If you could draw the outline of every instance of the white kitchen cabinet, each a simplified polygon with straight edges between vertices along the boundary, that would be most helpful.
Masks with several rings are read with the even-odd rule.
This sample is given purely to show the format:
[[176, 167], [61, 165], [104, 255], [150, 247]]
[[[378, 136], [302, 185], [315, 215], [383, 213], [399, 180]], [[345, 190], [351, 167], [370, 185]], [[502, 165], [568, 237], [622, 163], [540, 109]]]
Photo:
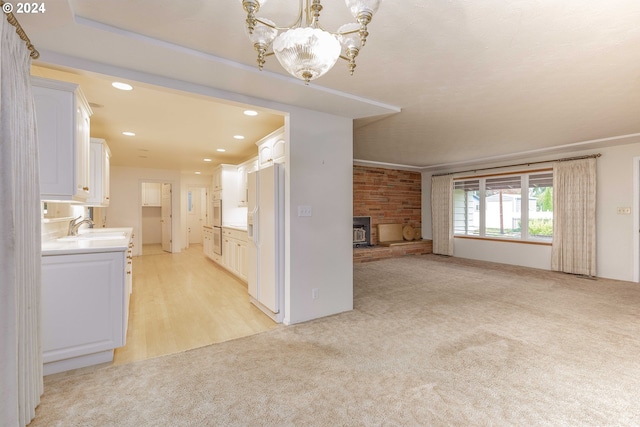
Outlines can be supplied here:
[[142, 206], [160, 207], [162, 198], [162, 183], [157, 183], [146, 182], [142, 184]]
[[88, 206], [95, 206], [108, 207], [110, 198], [110, 187], [109, 183], [110, 177], [110, 160], [111, 152], [105, 140], [97, 138], [91, 138], [90, 143], [90, 195], [85, 204]]
[[239, 241], [237, 247], [237, 256], [236, 258], [238, 275], [243, 281], [248, 282], [248, 265], [249, 261], [248, 256], [248, 241]]
[[258, 162], [259, 168], [263, 168], [269, 166], [274, 163], [285, 163], [285, 144], [286, 146], [284, 127], [278, 129], [255, 143], [258, 147]]
[[212, 227], [207, 226], [203, 226], [203, 249], [204, 255], [212, 259], [214, 258], [213, 241], [213, 231]]
[[215, 168], [214, 169], [212, 179], [212, 188], [214, 192], [222, 190], [223, 186], [222, 180], [223, 170], [223, 165], [220, 165]]
[[127, 278], [131, 270], [127, 267], [125, 251], [119, 251], [42, 256], [42, 338], [44, 371], [45, 375], [112, 361], [114, 349], [125, 345], [130, 283]]
[[[126, 254], [126, 262], [125, 271], [126, 289], [128, 294], [126, 307], [125, 311], [126, 315], [126, 325], [128, 326], [129, 303], [130, 297], [133, 291], [133, 249], [134, 245], [133, 240], [135, 236], [132, 232], [129, 242], [128, 247]], [[126, 328], [125, 330], [125, 338], [126, 336]]]
[[31, 77], [34, 98], [39, 145], [41, 199], [47, 201], [72, 201], [85, 202], [90, 195], [90, 173], [89, 169], [90, 151], [90, 118], [92, 111], [78, 85], [70, 83], [35, 77]]
[[272, 149], [272, 158], [274, 163], [285, 163], [285, 144], [284, 135], [273, 142]]
[[257, 157], [238, 165], [237, 169], [238, 185], [238, 207], [246, 207], [248, 198], [248, 174], [258, 169], [258, 157]]
[[236, 243], [234, 239], [232, 239], [225, 235], [225, 233], [223, 230], [222, 247], [222, 252], [223, 266], [234, 273], [236, 269]]
[[223, 227], [222, 231], [223, 235], [222, 264], [226, 269], [241, 279], [246, 282], [248, 277], [248, 260], [247, 256], [248, 252], [248, 241], [247, 232], [242, 230], [232, 229]]

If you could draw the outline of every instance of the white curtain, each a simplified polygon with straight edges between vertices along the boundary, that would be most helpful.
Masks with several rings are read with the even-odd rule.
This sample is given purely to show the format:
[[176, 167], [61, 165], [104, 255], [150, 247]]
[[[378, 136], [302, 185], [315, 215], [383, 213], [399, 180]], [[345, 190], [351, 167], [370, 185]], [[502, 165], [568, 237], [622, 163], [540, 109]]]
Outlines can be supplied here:
[[41, 229], [39, 191], [39, 170], [37, 150], [35, 111], [29, 78], [31, 59], [25, 44], [16, 33], [15, 29], [3, 16], [0, 23], [0, 242], [0, 425], [4, 427], [24, 426], [32, 420], [43, 390], [42, 354], [40, 333]]
[[453, 255], [453, 240], [452, 217], [453, 176], [449, 175], [437, 176], [432, 177], [431, 198], [432, 222], [432, 231], [433, 253], [451, 256]]
[[552, 270], [575, 274], [596, 276], [596, 158], [588, 158], [579, 160], [558, 162], [554, 164], [553, 197], [554, 214], [553, 227], [552, 262]]

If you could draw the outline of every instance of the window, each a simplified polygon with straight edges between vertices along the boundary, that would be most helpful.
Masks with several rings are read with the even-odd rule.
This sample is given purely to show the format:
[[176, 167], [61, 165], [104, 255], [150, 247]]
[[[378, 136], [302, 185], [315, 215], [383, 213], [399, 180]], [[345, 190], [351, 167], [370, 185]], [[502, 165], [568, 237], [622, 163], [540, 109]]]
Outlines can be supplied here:
[[534, 240], [552, 241], [553, 221], [553, 175], [551, 171], [547, 173], [531, 175], [529, 177], [529, 192], [530, 198], [528, 220], [528, 233], [529, 239]]
[[480, 226], [480, 192], [479, 190], [480, 180], [468, 180], [466, 181], [454, 181], [454, 193], [453, 197], [454, 201], [453, 217], [454, 234], [479, 236]]
[[454, 180], [454, 206], [453, 213], [454, 235], [514, 240], [538, 241], [551, 242], [553, 221], [552, 190], [553, 174], [549, 171], [519, 174], [492, 176], [479, 178]]
[[513, 176], [490, 178], [485, 178], [485, 237], [512, 238], [521, 238], [521, 204], [522, 200], [521, 193], [521, 176]]

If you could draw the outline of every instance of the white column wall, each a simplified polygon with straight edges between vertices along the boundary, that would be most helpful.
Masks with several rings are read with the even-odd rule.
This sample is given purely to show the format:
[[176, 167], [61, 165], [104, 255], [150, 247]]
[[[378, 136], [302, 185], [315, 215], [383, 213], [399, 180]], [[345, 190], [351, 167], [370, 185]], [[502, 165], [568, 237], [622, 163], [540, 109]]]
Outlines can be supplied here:
[[[286, 245], [286, 305], [285, 323], [296, 323], [353, 309], [352, 219], [353, 215], [353, 128], [351, 119], [300, 109], [293, 109], [285, 121], [285, 126], [288, 130], [286, 181], [288, 192], [287, 204], [286, 233], [289, 239]], [[303, 205], [312, 207], [312, 217], [298, 217], [298, 208]], [[318, 298], [313, 300], [312, 293], [317, 288]]]

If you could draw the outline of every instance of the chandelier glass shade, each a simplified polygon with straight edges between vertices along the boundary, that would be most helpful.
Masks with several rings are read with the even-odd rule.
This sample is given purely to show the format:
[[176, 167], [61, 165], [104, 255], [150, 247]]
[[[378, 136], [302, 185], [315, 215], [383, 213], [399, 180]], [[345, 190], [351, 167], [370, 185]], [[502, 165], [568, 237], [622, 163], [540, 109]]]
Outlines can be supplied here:
[[333, 67], [339, 58], [348, 62], [348, 68], [352, 76], [356, 66], [355, 60], [368, 35], [367, 26], [383, 0], [345, 0], [345, 4], [357, 21], [343, 25], [335, 32], [329, 32], [321, 27], [319, 21], [320, 13], [323, 8], [320, 0], [299, 0], [299, 11], [297, 19], [293, 25], [286, 27], [280, 27], [268, 19], [256, 17], [256, 14], [268, 0], [240, 0], [247, 15], [246, 21], [246, 31], [258, 54], [257, 62], [259, 69], [263, 68], [267, 56], [274, 54], [284, 69], [292, 75], [308, 83], [322, 76]]

